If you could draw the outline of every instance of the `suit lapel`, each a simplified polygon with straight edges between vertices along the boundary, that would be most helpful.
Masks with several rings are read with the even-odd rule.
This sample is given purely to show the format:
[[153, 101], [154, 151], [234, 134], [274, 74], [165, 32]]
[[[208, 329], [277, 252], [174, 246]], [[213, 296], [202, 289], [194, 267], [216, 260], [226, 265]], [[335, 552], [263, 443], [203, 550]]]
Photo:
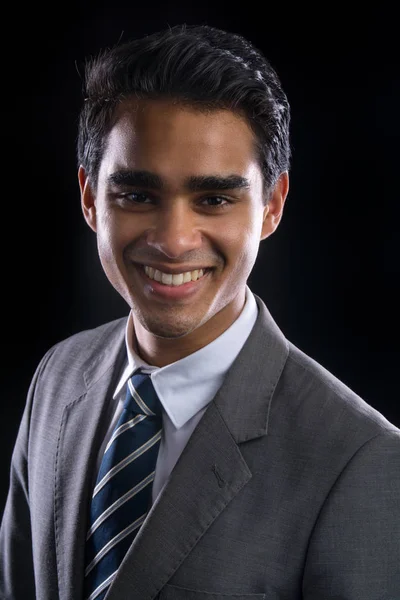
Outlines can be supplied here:
[[132, 600], [153, 600], [168, 581], [213, 522], [229, 503], [251, 479], [251, 473], [237, 444], [266, 434], [271, 401], [288, 355], [288, 344], [263, 303], [257, 298], [259, 314], [255, 327], [227, 376], [224, 383], [190, 438], [164, 489], [153, 506], [146, 520], [126, 556], [106, 596], [106, 600], [119, 600], [126, 597]]
[[238, 444], [267, 434], [269, 415], [273, 398], [289, 354], [289, 344], [261, 299], [255, 295], [259, 310], [257, 319], [252, 331], [227, 376], [222, 387], [216, 396], [215, 400], [232, 435]]
[[125, 353], [123, 334], [122, 328], [121, 333], [116, 339], [108, 339], [109, 350], [99, 355], [90, 365], [84, 373], [84, 378], [88, 391], [66, 405], [63, 412], [60, 429], [55, 469], [55, 528], [60, 600], [69, 600], [80, 597], [83, 586], [85, 541], [87, 528], [87, 512], [92, 484], [97, 472], [97, 459], [100, 447], [115, 407], [111, 401], [117, 382], [117, 378]]
[[171, 475], [170, 479], [151, 510], [146, 521], [134, 541], [106, 597], [107, 600], [118, 600], [125, 597], [131, 600], [141, 600], [155, 598], [160, 591], [208, 528], [230, 501], [251, 478], [251, 474], [238, 448], [224, 422], [215, 404], [211, 403], [184, 450]]

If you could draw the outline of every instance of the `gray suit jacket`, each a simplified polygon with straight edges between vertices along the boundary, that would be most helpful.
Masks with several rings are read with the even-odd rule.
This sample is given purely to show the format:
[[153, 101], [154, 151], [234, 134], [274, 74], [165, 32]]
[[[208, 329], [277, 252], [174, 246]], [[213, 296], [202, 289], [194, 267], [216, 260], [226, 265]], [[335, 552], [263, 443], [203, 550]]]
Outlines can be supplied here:
[[[186, 446], [165, 487], [128, 552], [107, 595], [107, 600], [355, 600], [400, 600], [400, 431], [326, 370], [287, 341], [258, 297], [259, 315], [251, 335]], [[122, 363], [126, 358], [124, 340], [125, 318], [89, 331], [82, 332], [54, 346], [43, 359], [34, 378], [13, 455], [10, 490], [1, 528], [0, 593], [7, 600], [81, 600], [87, 510], [97, 454], [110, 419], [108, 399], [113, 392]]]

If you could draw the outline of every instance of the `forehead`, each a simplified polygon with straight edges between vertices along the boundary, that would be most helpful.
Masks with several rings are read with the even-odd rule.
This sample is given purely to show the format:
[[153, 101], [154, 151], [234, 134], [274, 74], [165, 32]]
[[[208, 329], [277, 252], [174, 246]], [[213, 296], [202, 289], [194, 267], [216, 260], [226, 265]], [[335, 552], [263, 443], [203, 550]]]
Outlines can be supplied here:
[[179, 174], [183, 176], [215, 172], [228, 174], [235, 173], [244, 174], [251, 170], [259, 170], [256, 147], [256, 138], [247, 121], [243, 116], [230, 110], [218, 109], [207, 110], [168, 100], [140, 100], [130, 99], [122, 102], [117, 108], [114, 121], [108, 137], [100, 171], [118, 168], [141, 169], [157, 172], [162, 176], [164, 170], [166, 177]]

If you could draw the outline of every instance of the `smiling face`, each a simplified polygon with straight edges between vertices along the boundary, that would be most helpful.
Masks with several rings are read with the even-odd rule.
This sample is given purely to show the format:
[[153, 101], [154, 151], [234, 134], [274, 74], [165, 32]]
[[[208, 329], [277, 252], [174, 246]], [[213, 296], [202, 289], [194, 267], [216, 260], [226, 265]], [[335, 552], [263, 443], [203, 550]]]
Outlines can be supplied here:
[[256, 258], [260, 241], [274, 231], [279, 222], [288, 188], [287, 174], [281, 175], [265, 206], [262, 172], [256, 155], [254, 134], [243, 117], [228, 110], [202, 111], [166, 100], [126, 100], [118, 108], [115, 122], [109, 134], [94, 193], [82, 167], [79, 172], [83, 209], [86, 220], [97, 235], [99, 256], [108, 279], [132, 309], [138, 343], [144, 355], [149, 355], [151, 345], [156, 339], [180, 346], [182, 355], [189, 354], [213, 340], [232, 324], [243, 309], [246, 283]]

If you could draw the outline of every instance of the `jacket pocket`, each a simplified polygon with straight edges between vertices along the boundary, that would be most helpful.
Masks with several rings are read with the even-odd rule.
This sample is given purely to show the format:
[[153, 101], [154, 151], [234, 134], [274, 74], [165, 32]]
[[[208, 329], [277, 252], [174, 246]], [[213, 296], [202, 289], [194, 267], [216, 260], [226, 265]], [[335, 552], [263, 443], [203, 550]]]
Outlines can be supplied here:
[[266, 594], [256, 594], [252, 593], [248, 594], [237, 593], [232, 594], [226, 593], [217, 593], [201, 591], [179, 587], [171, 585], [166, 585], [161, 591], [158, 597], [161, 600], [266, 600]]

